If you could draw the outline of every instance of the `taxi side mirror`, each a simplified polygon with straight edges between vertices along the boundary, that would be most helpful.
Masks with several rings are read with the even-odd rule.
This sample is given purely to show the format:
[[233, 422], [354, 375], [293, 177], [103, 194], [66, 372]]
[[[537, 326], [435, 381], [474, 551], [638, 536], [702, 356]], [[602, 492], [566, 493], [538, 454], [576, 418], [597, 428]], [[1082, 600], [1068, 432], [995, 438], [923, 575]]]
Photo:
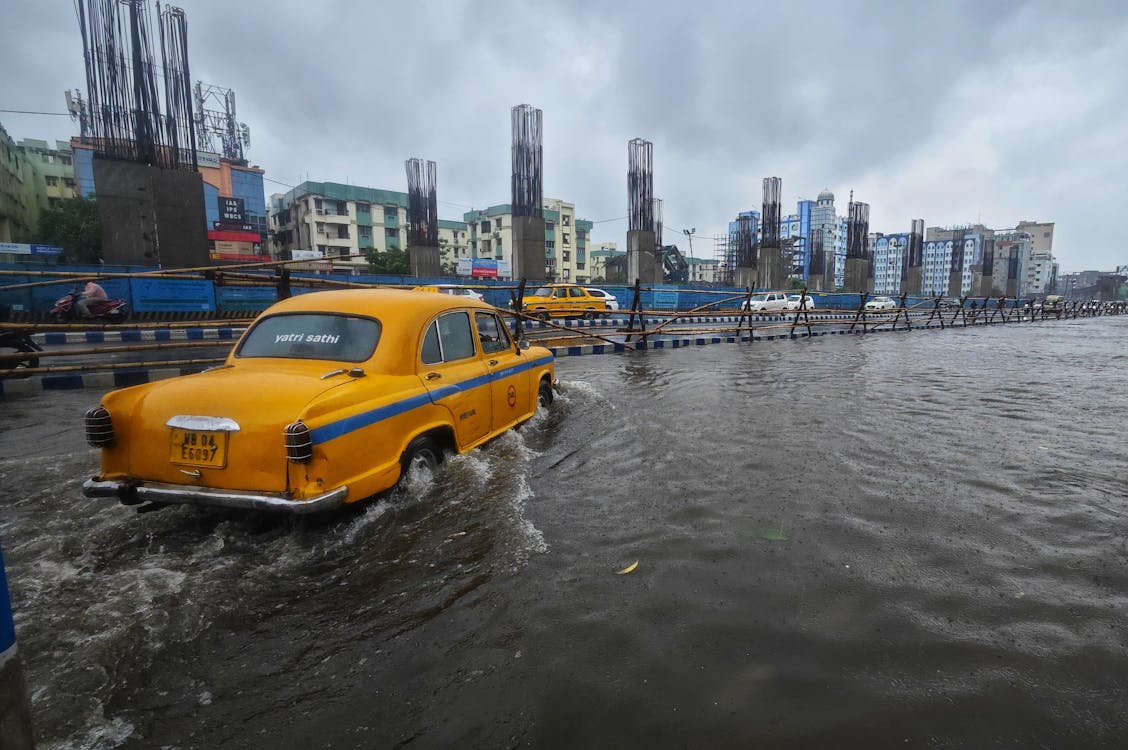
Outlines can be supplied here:
[[531, 345], [528, 339], [520, 339], [518, 342], [518, 348], [523, 351], [528, 350]]

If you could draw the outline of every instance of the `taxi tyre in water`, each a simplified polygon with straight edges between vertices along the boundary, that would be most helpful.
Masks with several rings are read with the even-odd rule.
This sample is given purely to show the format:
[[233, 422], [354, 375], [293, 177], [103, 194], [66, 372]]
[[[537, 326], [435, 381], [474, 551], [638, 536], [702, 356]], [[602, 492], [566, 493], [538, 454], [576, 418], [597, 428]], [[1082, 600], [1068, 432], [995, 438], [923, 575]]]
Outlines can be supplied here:
[[402, 485], [412, 474], [422, 470], [426, 470], [433, 475], [442, 459], [442, 453], [432, 439], [426, 436], [420, 436], [411, 441], [404, 452], [401, 476], [398, 484]]
[[538, 407], [548, 408], [552, 403], [554, 398], [553, 390], [551, 385], [547, 380], [542, 380], [540, 383], [538, 393]]

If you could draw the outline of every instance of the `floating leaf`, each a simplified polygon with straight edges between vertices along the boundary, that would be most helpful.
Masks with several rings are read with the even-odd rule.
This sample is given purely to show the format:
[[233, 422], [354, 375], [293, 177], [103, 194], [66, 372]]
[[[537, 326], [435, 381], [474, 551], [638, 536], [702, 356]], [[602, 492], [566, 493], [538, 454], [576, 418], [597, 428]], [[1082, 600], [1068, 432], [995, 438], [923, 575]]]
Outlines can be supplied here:
[[761, 534], [763, 539], [771, 541], [784, 541], [788, 539], [783, 529], [765, 529]]
[[638, 567], [639, 563], [637, 560], [622, 570], [617, 571], [617, 575], [623, 575], [628, 574], [634, 571]]

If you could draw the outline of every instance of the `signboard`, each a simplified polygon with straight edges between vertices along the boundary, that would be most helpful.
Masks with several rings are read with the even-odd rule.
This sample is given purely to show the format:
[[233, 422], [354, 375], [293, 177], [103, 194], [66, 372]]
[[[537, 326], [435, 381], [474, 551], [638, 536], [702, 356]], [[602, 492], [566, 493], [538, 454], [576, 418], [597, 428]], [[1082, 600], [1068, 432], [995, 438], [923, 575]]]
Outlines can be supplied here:
[[497, 277], [512, 277], [511, 265], [511, 261], [497, 260]]
[[297, 249], [290, 252], [292, 260], [315, 260], [323, 257], [319, 251], [310, 249], [307, 250]]
[[[220, 160], [220, 156], [218, 153], [202, 151], [198, 150], [196, 156], [197, 167], [219, 169], [221, 165]], [[191, 154], [189, 150], [185, 149], [181, 149], [181, 160], [186, 163], [191, 163]]]
[[225, 225], [237, 225], [242, 226], [245, 222], [244, 200], [241, 198], [218, 196], [219, 217], [220, 215], [219, 223]]
[[496, 278], [498, 274], [498, 268], [497, 261], [492, 259], [473, 259], [473, 263], [471, 276], [477, 278]]
[[228, 222], [215, 221], [213, 224], [213, 231], [234, 231], [253, 232], [258, 234], [258, 230], [254, 225], [247, 223], [238, 225]]
[[140, 312], [178, 312], [209, 311], [215, 309], [215, 297], [213, 283], [207, 280], [190, 280], [133, 278], [129, 281], [134, 311]]
[[461, 276], [470, 276], [472, 273], [473, 263], [473, 259], [469, 258], [457, 258], [457, 274]]
[[62, 248], [53, 246], [46, 245], [15, 243], [0, 243], [0, 254], [28, 255], [43, 256], [54, 256], [59, 255], [63, 252]]
[[272, 305], [277, 299], [277, 288], [267, 286], [251, 287], [232, 287], [224, 286], [216, 288], [216, 300], [218, 309], [223, 310], [254, 311], [260, 311]]

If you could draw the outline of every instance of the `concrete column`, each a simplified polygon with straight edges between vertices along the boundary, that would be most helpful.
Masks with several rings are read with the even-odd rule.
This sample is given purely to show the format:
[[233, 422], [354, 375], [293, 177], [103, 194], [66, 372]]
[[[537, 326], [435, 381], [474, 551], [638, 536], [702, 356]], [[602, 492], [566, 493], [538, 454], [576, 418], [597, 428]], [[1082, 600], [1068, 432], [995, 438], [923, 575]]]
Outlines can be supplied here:
[[949, 278], [947, 296], [953, 298], [958, 298], [962, 296], [962, 272], [951, 272]]
[[412, 275], [418, 277], [436, 277], [441, 275], [441, 253], [439, 247], [427, 246], [409, 246], [409, 251], [411, 270]]
[[757, 275], [756, 268], [747, 266], [737, 266], [735, 275], [734, 286], [741, 287], [752, 288], [754, 291], [757, 287]]
[[868, 267], [868, 262], [863, 258], [846, 258], [845, 265], [844, 290], [850, 293], [862, 293], [870, 291], [870, 281]]
[[984, 297], [989, 297], [993, 296], [993, 276], [987, 275], [983, 275], [980, 280], [979, 296]]
[[922, 269], [919, 267], [911, 267], [907, 269], [907, 275], [905, 283], [905, 287], [902, 291], [915, 295], [919, 295], [922, 290]]
[[1013, 299], [1018, 298], [1018, 279], [1008, 278], [1006, 282], [1006, 286], [1005, 293], [1008, 298]]
[[541, 281], [546, 279], [545, 224], [543, 217], [533, 217], [513, 216], [513, 225], [512, 271], [514, 279], [525, 279]]
[[658, 258], [654, 231], [633, 230], [627, 232], [627, 279], [638, 279], [644, 284], [663, 283], [663, 270]]
[[777, 247], [761, 247], [757, 261], [757, 287], [770, 290], [783, 288], [784, 283], [781, 249]]
[[2, 557], [0, 553], [0, 748], [7, 750], [33, 750], [34, 742], [27, 693], [17, 649], [7, 584]]

